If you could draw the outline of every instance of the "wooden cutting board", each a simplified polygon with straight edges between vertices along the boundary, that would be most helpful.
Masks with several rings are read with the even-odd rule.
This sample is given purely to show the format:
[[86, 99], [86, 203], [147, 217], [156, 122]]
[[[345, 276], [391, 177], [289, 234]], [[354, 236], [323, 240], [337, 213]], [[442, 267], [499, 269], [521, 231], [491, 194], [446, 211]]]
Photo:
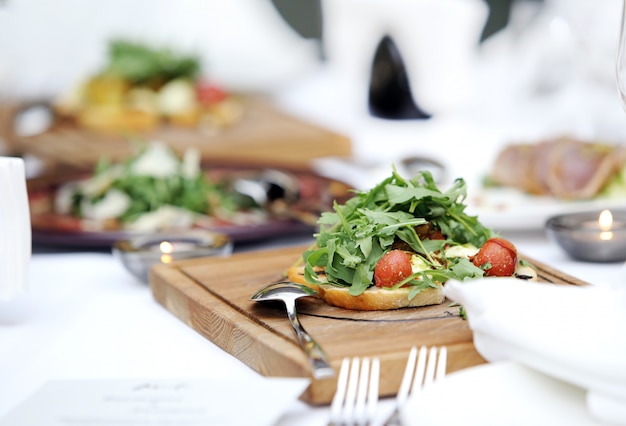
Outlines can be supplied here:
[[5, 139], [10, 152], [21, 155], [28, 154], [38, 157], [50, 168], [68, 167], [81, 169], [90, 168], [103, 156], [113, 161], [123, 160], [130, 155], [137, 140], [149, 141], [158, 140], [168, 144], [180, 153], [191, 146], [198, 149], [206, 162], [213, 164], [264, 167], [283, 167], [297, 170], [310, 169], [310, 159], [329, 156], [350, 156], [351, 144], [347, 137], [291, 115], [277, 107], [268, 99], [256, 96], [243, 96], [242, 101], [243, 114], [241, 120], [225, 128], [208, 132], [193, 128], [166, 126], [141, 134], [127, 134], [94, 131], [81, 128], [73, 123], [57, 122], [44, 133], [26, 137], [19, 137], [12, 132], [12, 121], [18, 112], [18, 107], [0, 106], [0, 139]]
[[[308, 361], [300, 348], [286, 316], [284, 307], [279, 304], [267, 305], [249, 301], [250, 296], [263, 286], [281, 278], [285, 270], [299, 259], [304, 247], [291, 247], [267, 251], [239, 253], [227, 258], [202, 258], [154, 266], [150, 273], [150, 284], [154, 298], [168, 310], [195, 330], [264, 376], [311, 377]], [[445, 345], [448, 349], [448, 373], [487, 362], [475, 351], [468, 323], [459, 316], [459, 309], [447, 302], [437, 306], [373, 312], [350, 311], [329, 306], [318, 299], [312, 297], [298, 300], [298, 312], [302, 325], [318, 341], [329, 357], [331, 363], [337, 372], [344, 356], [376, 356], [381, 358], [380, 395], [393, 396], [399, 387], [410, 347], [414, 345]], [[336, 378], [313, 381], [301, 399], [312, 404], [325, 404], [331, 401], [336, 385]], [[557, 284], [585, 285], [585, 283], [526, 257], [537, 267], [540, 281]]]

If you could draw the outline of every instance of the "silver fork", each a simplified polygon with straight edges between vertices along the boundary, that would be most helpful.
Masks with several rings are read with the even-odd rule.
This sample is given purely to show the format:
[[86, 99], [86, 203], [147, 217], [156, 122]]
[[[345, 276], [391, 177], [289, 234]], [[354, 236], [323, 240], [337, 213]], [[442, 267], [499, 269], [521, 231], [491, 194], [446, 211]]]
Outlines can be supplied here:
[[387, 426], [400, 426], [400, 412], [410, 395], [428, 386], [434, 382], [443, 378], [446, 372], [447, 356], [447, 349], [445, 346], [438, 349], [434, 346], [429, 349], [423, 346], [418, 350], [416, 346], [413, 346], [410, 351], [400, 387], [396, 397], [396, 405], [393, 413], [390, 417], [384, 424]]
[[361, 358], [355, 357], [351, 359], [347, 357], [343, 359], [337, 383], [337, 389], [331, 404], [330, 420], [329, 425], [368, 425], [372, 423], [376, 416], [378, 400], [380, 369], [380, 362], [378, 358]]

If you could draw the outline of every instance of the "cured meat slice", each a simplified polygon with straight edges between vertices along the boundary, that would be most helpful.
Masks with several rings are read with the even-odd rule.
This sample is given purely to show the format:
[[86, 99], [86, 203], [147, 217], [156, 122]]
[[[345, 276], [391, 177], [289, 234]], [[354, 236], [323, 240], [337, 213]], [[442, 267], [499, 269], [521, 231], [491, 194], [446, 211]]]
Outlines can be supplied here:
[[583, 199], [595, 197], [604, 187], [622, 168], [626, 160], [626, 149], [621, 146], [595, 142], [587, 142], [569, 138], [559, 138], [532, 144], [514, 144], [504, 147], [497, 156], [490, 174], [491, 181], [496, 185], [516, 188], [535, 195], [549, 195], [565, 199]]

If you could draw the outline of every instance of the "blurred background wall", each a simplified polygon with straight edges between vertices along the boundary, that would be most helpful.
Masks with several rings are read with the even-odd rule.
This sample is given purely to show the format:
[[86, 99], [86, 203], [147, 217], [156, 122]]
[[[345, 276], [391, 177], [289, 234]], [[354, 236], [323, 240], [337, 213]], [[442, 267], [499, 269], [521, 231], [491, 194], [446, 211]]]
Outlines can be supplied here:
[[[107, 40], [114, 36], [148, 40], [153, 43], [198, 53], [202, 57], [206, 77], [234, 90], [273, 92], [297, 84], [330, 62], [324, 44], [324, 0], [132, 0], [0, 0], [0, 100], [58, 96], [89, 74], [99, 70], [106, 58]], [[621, 126], [622, 114], [615, 88], [615, 55], [622, 0], [483, 0], [489, 9], [486, 23], [482, 29], [480, 50], [476, 55], [481, 67], [479, 79], [471, 79], [479, 96], [472, 100], [470, 114], [478, 113], [498, 123], [517, 116], [522, 130], [529, 128], [524, 122], [545, 120], [547, 110], [555, 132], [568, 130], [587, 135], [626, 133]], [[370, 0], [367, 4], [376, 8], [383, 4]], [[432, 5], [445, 3], [441, 0], [433, 0]]]
[[44, 96], [53, 94], [102, 66], [106, 56], [107, 41], [114, 36], [147, 41], [154, 45], [163, 45], [188, 52], [197, 53], [204, 61], [204, 68], [212, 78], [227, 85], [236, 85], [245, 90], [261, 87], [271, 87], [300, 75], [316, 63], [319, 49], [315, 41], [302, 38], [279, 16], [269, 0], [182, 0], [174, 2], [167, 0], [97, 0], [93, 1], [73, 0], [5, 0], [0, 7], [0, 84], [5, 96]]
[[[296, 30], [302, 36], [308, 38], [321, 39], [323, 31], [322, 18], [322, 8], [319, 0], [301, 0], [295, 2], [291, 0], [272, 0], [272, 2], [282, 15]], [[505, 27], [508, 21], [511, 8], [511, 3], [516, 0], [486, 0], [490, 10], [490, 14], [483, 33], [483, 40]], [[544, 0], [527, 0], [540, 3]]]
[[[238, 86], [243, 89], [270, 88], [279, 84], [284, 84], [310, 70], [324, 55], [321, 42], [323, 35], [323, 13], [320, 0], [233, 0], [229, 1], [209, 0], [182, 0], [175, 2], [164, 0], [54, 0], [1, 0], [0, 5], [0, 97], [33, 97], [53, 95], [100, 66], [105, 55], [105, 40], [113, 35], [148, 39], [154, 42], [197, 51], [206, 59], [205, 67], [211, 77], [226, 85]], [[512, 0], [488, 0], [491, 12], [482, 38], [488, 37], [506, 25]]]

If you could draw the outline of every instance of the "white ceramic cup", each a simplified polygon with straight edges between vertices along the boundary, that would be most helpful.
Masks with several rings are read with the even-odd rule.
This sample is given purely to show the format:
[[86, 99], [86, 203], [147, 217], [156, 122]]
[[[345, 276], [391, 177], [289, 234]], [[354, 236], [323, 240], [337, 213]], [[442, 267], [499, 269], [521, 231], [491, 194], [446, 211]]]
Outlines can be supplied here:
[[27, 284], [29, 263], [32, 251], [31, 228], [30, 215], [27, 192], [24, 163], [21, 158], [5, 157], [0, 157], [0, 299], [10, 299], [25, 291]]

